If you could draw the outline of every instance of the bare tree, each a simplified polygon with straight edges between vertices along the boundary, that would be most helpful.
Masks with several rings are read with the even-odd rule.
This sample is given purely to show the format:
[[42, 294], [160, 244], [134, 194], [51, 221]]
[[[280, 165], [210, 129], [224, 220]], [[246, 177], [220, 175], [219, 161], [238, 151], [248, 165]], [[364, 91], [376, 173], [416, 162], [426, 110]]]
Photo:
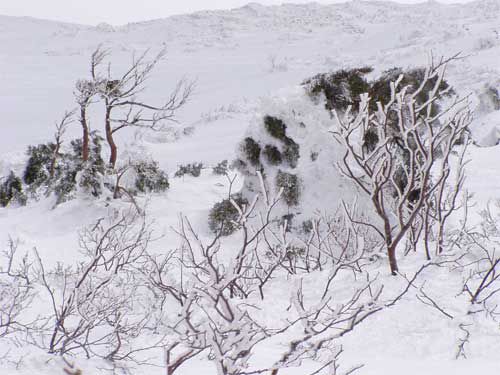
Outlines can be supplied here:
[[54, 176], [57, 164], [57, 161], [60, 155], [61, 147], [63, 143], [63, 137], [68, 127], [73, 121], [72, 117], [73, 117], [75, 111], [68, 111], [64, 113], [64, 114], [60, 122], [56, 124], [56, 132], [54, 136], [55, 139], [53, 155], [52, 156], [49, 171], [49, 175], [52, 180]]
[[[500, 243], [500, 228], [498, 218], [495, 218], [490, 207], [481, 212], [483, 219], [480, 231], [465, 230], [466, 237], [462, 241], [462, 247], [465, 247], [468, 256], [465, 261], [459, 264], [459, 267], [466, 272], [463, 289], [470, 299], [470, 303], [477, 308], [481, 307], [487, 311], [491, 316], [500, 316], [500, 312], [496, 310], [499, 302], [494, 300], [498, 293], [500, 293], [500, 256], [497, 250]], [[496, 204], [498, 208], [500, 204]]]
[[[338, 126], [333, 133], [335, 139], [345, 148], [345, 154], [339, 165], [340, 171], [357, 185], [369, 198], [381, 223], [381, 226], [366, 222], [384, 240], [389, 259], [391, 273], [396, 274], [398, 270], [396, 252], [398, 245], [414, 225], [420, 216], [426, 220], [431, 213], [424, 209], [433, 207], [433, 216], [438, 222], [438, 252], [442, 252], [442, 241], [444, 225], [449, 214], [455, 210], [455, 202], [463, 180], [462, 169], [459, 169], [459, 180], [446, 192], [450, 176], [450, 160], [453, 154], [454, 146], [463, 141], [464, 134], [471, 120], [471, 113], [466, 99], [455, 98], [453, 102], [444, 108], [437, 107], [437, 101], [445, 94], [440, 91], [448, 62], [457, 57], [446, 60], [442, 60], [435, 64], [431, 62], [419, 87], [412, 90], [407, 87], [399, 87], [403, 76], [391, 84], [391, 98], [387, 104], [377, 103], [378, 110], [374, 113], [370, 113], [370, 99], [367, 94], [362, 95], [360, 105], [356, 113], [350, 107], [342, 118], [338, 113], [334, 113]], [[379, 141], [371, 151], [361, 146], [360, 138], [370, 129], [375, 129]], [[427, 92], [428, 98], [422, 105], [415, 98], [429, 86], [433, 87]], [[448, 207], [444, 207], [445, 197], [449, 197]], [[463, 165], [463, 151], [458, 162]], [[426, 225], [424, 229], [428, 230], [430, 226]], [[412, 234], [419, 234], [418, 230]]]
[[74, 95], [80, 111], [79, 121], [82, 128], [82, 161], [84, 162], [88, 161], [90, 153], [90, 129], [87, 112], [89, 107], [91, 104], [94, 97], [97, 93], [97, 85], [99, 82], [96, 69], [100, 66], [107, 55], [107, 51], [100, 48], [98, 48], [92, 53], [90, 65], [90, 74], [91, 76], [90, 80], [78, 80], [76, 84]]
[[[182, 241], [181, 248], [161, 256], [152, 257], [144, 271], [149, 276], [152, 287], [163, 295], [165, 306], [179, 305], [178, 319], [168, 323], [172, 332], [171, 343], [165, 348], [167, 373], [171, 375], [177, 368], [205, 350], [215, 364], [218, 375], [245, 375], [269, 372], [276, 374], [283, 368], [300, 364], [305, 359], [318, 360], [319, 353], [330, 351], [332, 343], [352, 330], [373, 314], [389, 307], [388, 303], [379, 302], [383, 286], [364, 269], [368, 262], [366, 248], [361, 246], [364, 229], [354, 227], [346, 216], [345, 221], [317, 219], [312, 237], [306, 240], [290, 238], [286, 222], [279, 224], [272, 212], [282, 193], [273, 199], [267, 193], [262, 175], [260, 178], [262, 193], [249, 204], [242, 206], [232, 202], [239, 213], [236, 237], [238, 242], [232, 241], [227, 246], [220, 232], [211, 240], [205, 241], [186, 217], [181, 217], [178, 233]], [[305, 279], [312, 271], [320, 269], [319, 263], [327, 276], [315, 281], [315, 298], [300, 281], [293, 290], [289, 307], [283, 310], [283, 319], [272, 323], [261, 320], [261, 313], [269, 304], [265, 297], [272, 280], [292, 275]], [[269, 367], [253, 369], [253, 350], [264, 341], [281, 334], [300, 324], [303, 334], [296, 335], [289, 343], [287, 351]], [[322, 364], [319, 371], [329, 366], [338, 373], [338, 352], [332, 351], [328, 361]], [[292, 254], [298, 259], [290, 266], [290, 251], [297, 246], [309, 249]], [[339, 299], [334, 292], [339, 285], [350, 290]], [[344, 224], [350, 225], [341, 236], [338, 232]], [[401, 297], [410, 289], [409, 285], [397, 298]], [[412, 285], [416, 277], [407, 282]]]
[[12, 333], [28, 329], [34, 323], [24, 321], [21, 315], [31, 304], [36, 294], [31, 280], [32, 274], [32, 265], [26, 254], [19, 261], [16, 257], [18, 250], [18, 242], [9, 238], [8, 247], [1, 255], [0, 272], [0, 337], [6, 336]]
[[[146, 83], [155, 67], [166, 55], [166, 49], [161, 50], [152, 60], [147, 60], [148, 50], [137, 57], [134, 56], [130, 65], [125, 72], [117, 77], [112, 74], [111, 63], [107, 65], [103, 72], [99, 71], [108, 52], [99, 48], [92, 54], [91, 66], [92, 84], [85, 83], [81, 85], [80, 95], [78, 96], [81, 108], [85, 109], [94, 93], [99, 95], [105, 104], [104, 125], [106, 137], [110, 150], [109, 165], [114, 168], [117, 160], [118, 148], [114, 137], [117, 132], [127, 127], [139, 127], [154, 130], [163, 130], [166, 121], [175, 121], [175, 114], [188, 100], [194, 88], [194, 83], [184, 80], [180, 80], [165, 102], [160, 105], [153, 105], [138, 99], [138, 95], [146, 88]], [[88, 128], [85, 115], [80, 117], [84, 119], [82, 126], [85, 132]]]
[[155, 325], [153, 306], [139, 301], [147, 296], [147, 288], [142, 288], [142, 284], [138, 278], [140, 274], [137, 270], [143, 260], [152, 234], [145, 217], [132, 210], [118, 212], [107, 219], [102, 218], [95, 225], [84, 230], [80, 238], [80, 246], [85, 259], [74, 268], [59, 266], [52, 270], [47, 271], [37, 251], [39, 279], [51, 302], [52, 312], [40, 328], [41, 340], [37, 344], [52, 353], [61, 355], [70, 354], [82, 354], [88, 357], [98, 357], [113, 361], [137, 360], [136, 354], [162, 346], [164, 336], [160, 335], [152, 342], [145, 345], [134, 346], [134, 340]]

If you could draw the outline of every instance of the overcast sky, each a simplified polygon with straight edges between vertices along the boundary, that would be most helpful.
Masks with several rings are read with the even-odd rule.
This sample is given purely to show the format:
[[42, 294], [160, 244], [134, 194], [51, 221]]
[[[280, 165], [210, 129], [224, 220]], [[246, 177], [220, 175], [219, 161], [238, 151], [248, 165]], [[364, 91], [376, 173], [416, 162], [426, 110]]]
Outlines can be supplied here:
[[[250, 2], [250, 0], [0, 0], [0, 15], [29, 16], [40, 18], [95, 25], [102, 22], [118, 25], [130, 22], [146, 20], [165, 17], [174, 14], [179, 14], [207, 9], [227, 9], [242, 6]], [[294, 3], [308, 3], [312, 0], [290, 0], [286, 1], [274, 0], [259, 0], [263, 4], [279, 4], [283, 2]], [[320, 3], [329, 3], [336, 2], [336, 0], [316, 0]], [[420, 0], [398, 0], [405, 3], [418, 2]], [[467, 0], [456, 0], [453, 2], [463, 2]], [[441, 2], [449, 2], [452, 0], [441, 0]]]

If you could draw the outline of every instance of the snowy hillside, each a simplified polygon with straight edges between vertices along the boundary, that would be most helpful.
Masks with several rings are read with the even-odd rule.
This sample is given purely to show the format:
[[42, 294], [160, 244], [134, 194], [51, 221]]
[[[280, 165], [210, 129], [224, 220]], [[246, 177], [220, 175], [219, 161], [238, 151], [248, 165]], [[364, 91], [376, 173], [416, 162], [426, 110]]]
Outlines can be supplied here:
[[[243, 137], [260, 132], [255, 127], [272, 101], [296, 99], [299, 85], [314, 74], [347, 68], [373, 66], [373, 77], [390, 68], [425, 66], [431, 56], [450, 56], [460, 52], [465, 57], [448, 65], [447, 80], [462, 97], [468, 95], [476, 111], [470, 129], [474, 143], [467, 151], [465, 190], [471, 194], [471, 222], [477, 224], [480, 212], [500, 198], [500, 109], [485, 103], [481, 96], [487, 84], [500, 90], [500, 0], [483, 0], [460, 5], [446, 5], [431, 1], [415, 5], [358, 1], [330, 5], [308, 4], [265, 7], [255, 3], [229, 11], [207, 11], [121, 26], [99, 25], [95, 27], [0, 15], [0, 177], [12, 170], [21, 174], [26, 162], [26, 147], [52, 140], [56, 123], [66, 111], [76, 107], [73, 94], [76, 81], [89, 75], [89, 57], [100, 44], [111, 51], [112, 66], [121, 71], [128, 67], [134, 53], [138, 55], [149, 49], [152, 54], [166, 47], [166, 59], [157, 65], [142, 95], [150, 103], [166, 97], [180, 78], [196, 81], [193, 95], [166, 132], [126, 130], [117, 137], [121, 149], [132, 157], [139, 151], [152, 157], [169, 175], [170, 189], [165, 193], [138, 197], [139, 204], [145, 205], [157, 239], [148, 245], [154, 254], [164, 254], [184, 243], [172, 228], [179, 229], [180, 214], [185, 215], [204, 241], [212, 236], [206, 223], [210, 207], [228, 195], [228, 179], [212, 174], [212, 167], [223, 160], [234, 160]], [[344, 347], [341, 370], [364, 364], [357, 374], [375, 375], [420, 374], [500, 374], [500, 334], [498, 320], [489, 320], [480, 313], [469, 315], [467, 299], [462, 290], [463, 273], [438, 266], [424, 289], [444, 306], [445, 313], [416, 299], [417, 289], [412, 287], [406, 297], [383, 312], [369, 317], [340, 341]], [[113, 209], [128, 207], [126, 203], [86, 198], [70, 200], [53, 209], [55, 203], [49, 196], [22, 207], [0, 207], [0, 250], [6, 248], [10, 238], [19, 241], [19, 253], [30, 252], [36, 248], [46, 268], [76, 266], [83, 253], [78, 247], [80, 231], [109, 216]], [[33, 338], [9, 340], [0, 334], [0, 374], [62, 374], [64, 362], [40, 349]], [[255, 313], [261, 324], [293, 318], [288, 297], [299, 283], [297, 275], [272, 280], [265, 311]], [[389, 276], [384, 256], [373, 255], [367, 267], [378, 285], [384, 285], [385, 307], [405, 288], [405, 279]], [[255, 350], [255, 359], [247, 372], [271, 365], [286, 348], [280, 335]], [[128, 373], [102, 360], [86, 360], [84, 355], [74, 360], [84, 374]], [[205, 352], [177, 370], [176, 375], [217, 374]], [[301, 165], [315, 187], [305, 196], [321, 203], [323, 190], [329, 189], [328, 175]], [[335, 286], [335, 299], [364, 282], [346, 271]], [[325, 272], [319, 272], [303, 282], [312, 301], [320, 296]], [[201, 177], [173, 177], [180, 164], [203, 162]], [[465, 358], [455, 360], [457, 344], [464, 337], [461, 328], [474, 324]], [[423, 254], [401, 259], [401, 267], [410, 278], [425, 260]], [[134, 375], [166, 373], [164, 368], [133, 363], [128, 371]], [[301, 366], [282, 370], [279, 374], [311, 374], [318, 368], [306, 359]], [[49, 297], [35, 298], [29, 314], [48, 310]], [[91, 129], [102, 130], [98, 104], [92, 110]], [[71, 124], [66, 135], [68, 139], [81, 135], [78, 123]], [[355, 190], [344, 184], [338, 191], [346, 195]], [[151, 315], [161, 314], [142, 300], [138, 304], [153, 311]], [[244, 182], [239, 175], [232, 189], [238, 190]], [[164, 360], [161, 349], [155, 356], [156, 365]], [[338, 202], [324, 202], [324, 207], [333, 207]], [[312, 120], [328, 122], [326, 115]], [[238, 238], [228, 241], [236, 249]], [[295, 327], [297, 335], [307, 328]], [[175, 268], [173, 277], [177, 283], [179, 276]]]

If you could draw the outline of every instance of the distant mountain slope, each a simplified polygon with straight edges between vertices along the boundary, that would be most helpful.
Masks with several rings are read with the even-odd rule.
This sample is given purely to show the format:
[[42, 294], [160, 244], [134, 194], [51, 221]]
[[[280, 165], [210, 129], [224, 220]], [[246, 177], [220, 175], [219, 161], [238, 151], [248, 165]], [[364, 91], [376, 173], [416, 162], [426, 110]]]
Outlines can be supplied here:
[[[294, 85], [313, 73], [357, 65], [373, 65], [378, 71], [397, 65], [405, 66], [425, 63], [431, 51], [436, 56], [453, 54], [460, 51], [469, 57], [461, 64], [450, 68], [449, 78], [461, 90], [476, 90], [486, 82], [494, 82], [500, 75], [498, 57], [500, 53], [500, 0], [487, 0], [461, 5], [446, 5], [433, 2], [411, 5], [383, 2], [353, 2], [329, 5], [309, 4], [265, 7], [254, 3], [234, 10], [206, 11], [117, 27], [102, 25], [95, 27], [69, 24], [26, 18], [0, 16], [0, 104], [2, 121], [7, 131], [0, 140], [0, 155], [18, 151], [28, 144], [44, 140], [51, 136], [53, 123], [65, 110], [74, 107], [72, 92], [75, 80], [88, 74], [88, 57], [97, 45], [102, 44], [112, 49], [115, 64], [119, 67], [127, 63], [132, 53], [149, 48], [155, 51], [165, 45], [168, 50], [168, 59], [157, 71], [147, 94], [152, 100], [183, 75], [198, 80], [197, 96], [180, 116], [184, 124], [200, 123], [204, 114], [226, 105], [244, 102], [248, 104], [260, 96], [284, 86]], [[273, 63], [280, 65], [280, 72], [271, 73]], [[239, 121], [236, 126], [246, 126]]]

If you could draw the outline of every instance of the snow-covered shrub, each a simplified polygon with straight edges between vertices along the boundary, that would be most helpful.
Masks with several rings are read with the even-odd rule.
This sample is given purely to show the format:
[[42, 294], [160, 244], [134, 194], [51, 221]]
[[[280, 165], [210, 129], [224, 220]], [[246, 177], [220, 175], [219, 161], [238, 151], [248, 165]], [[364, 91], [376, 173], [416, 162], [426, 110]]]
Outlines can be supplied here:
[[288, 138], [286, 134], [286, 130], [287, 126], [281, 119], [268, 115], [264, 117], [264, 124], [266, 129], [271, 136], [285, 143]]
[[479, 99], [479, 103], [478, 107], [476, 111], [481, 114], [486, 114], [490, 113], [494, 111], [500, 110], [500, 94], [499, 89], [491, 85], [487, 85], [478, 95]]
[[102, 138], [94, 132], [91, 135], [91, 141], [89, 151], [89, 159], [84, 163], [81, 159], [82, 147], [82, 143], [81, 139], [71, 140], [69, 149], [56, 151], [56, 145], [52, 143], [42, 144], [35, 146], [29, 146], [27, 151], [28, 159], [23, 175], [23, 181], [27, 186], [29, 191], [36, 197], [38, 193], [49, 194], [54, 193], [58, 204], [73, 198], [78, 185], [85, 191], [94, 196], [99, 196], [102, 191], [101, 185], [102, 177], [105, 173], [104, 162], [101, 156], [101, 144]]
[[283, 159], [282, 153], [280, 151], [276, 146], [270, 145], [266, 145], [264, 148], [263, 154], [270, 165], [279, 165], [282, 163]]
[[214, 167], [213, 166], [212, 173], [215, 175], [226, 175], [229, 169], [229, 165], [228, 160], [223, 160]]
[[295, 206], [299, 204], [300, 194], [300, 181], [297, 175], [285, 172], [279, 170], [276, 179], [276, 185], [278, 189], [282, 188], [283, 190], [282, 196], [287, 205], [291, 206]]
[[242, 145], [242, 149], [248, 161], [252, 166], [256, 167], [260, 165], [260, 161], [261, 147], [255, 140], [250, 137], [246, 137]]
[[276, 196], [283, 185], [284, 193], [276, 208], [276, 216], [280, 217], [287, 214], [296, 214], [296, 224], [314, 216], [318, 209], [324, 210], [336, 208], [340, 198], [349, 199], [358, 192], [345, 182], [334, 163], [342, 158], [340, 151], [332, 143], [332, 136], [329, 131], [332, 125], [332, 119], [329, 111], [325, 110], [325, 103], [313, 100], [303, 87], [299, 86], [284, 92], [280, 92], [274, 97], [263, 99], [260, 112], [253, 118], [243, 142], [252, 147], [240, 147], [237, 151], [237, 158], [233, 165], [244, 177], [242, 195], [250, 201], [261, 191], [261, 183], [256, 173], [260, 171], [271, 196]]
[[22, 180], [18, 177], [11, 171], [9, 175], [2, 181], [0, 179], [0, 206], [5, 207], [13, 202], [22, 205], [26, 204], [26, 196], [23, 191]]
[[201, 175], [201, 171], [203, 168], [203, 163], [199, 162], [200, 163], [192, 163], [184, 165], [180, 165], [174, 176], [177, 177], [182, 177], [186, 175], [190, 175], [194, 177], [198, 177]]
[[[423, 83], [424, 85], [423, 89], [415, 96], [416, 103], [422, 105], [427, 101], [430, 93], [438, 81], [438, 77], [433, 77], [426, 80], [425, 85], [424, 82], [426, 75], [426, 69], [422, 68], [416, 68], [407, 70], [397, 67], [384, 71], [379, 78], [369, 83], [369, 88], [368, 92], [371, 99], [370, 106], [370, 110], [377, 110], [377, 102], [384, 104], [390, 103], [391, 95], [391, 82], [395, 82], [401, 75], [400, 87], [407, 87], [407, 94], [412, 94], [418, 90]], [[445, 96], [449, 96], [455, 92], [453, 90], [447, 81], [443, 79], [440, 83], [438, 92], [436, 98], [441, 99]], [[433, 114], [437, 114], [440, 108], [439, 103], [436, 102], [432, 108]], [[390, 119], [395, 122], [396, 119]]]
[[23, 180], [32, 190], [37, 188], [46, 183], [49, 177], [50, 163], [54, 153], [55, 147], [54, 143], [49, 143], [45, 144], [40, 144], [36, 146], [29, 146], [27, 152], [28, 159], [23, 176]]
[[152, 160], [148, 161], [140, 161], [132, 165], [136, 173], [136, 177], [135, 186], [139, 192], [145, 193], [149, 192], [153, 192], [157, 193], [166, 191], [169, 187], [168, 177], [166, 173], [160, 169], [158, 163], [155, 161]]
[[374, 68], [368, 67], [346, 70], [341, 70], [331, 73], [327, 73], [319, 74], [311, 78], [304, 81], [303, 84], [311, 97], [318, 100], [321, 95], [326, 99], [325, 107], [329, 110], [336, 109], [344, 109], [351, 105], [355, 106], [359, 101], [359, 95], [370, 91], [370, 85], [366, 79], [366, 75], [372, 72]]
[[300, 146], [296, 143], [291, 138], [287, 138], [285, 145], [283, 149], [283, 159], [287, 162], [291, 169], [292, 168], [296, 168], [300, 154]]
[[248, 204], [248, 200], [242, 197], [241, 194], [235, 194], [229, 199], [225, 199], [220, 202], [216, 203], [210, 211], [208, 222], [210, 230], [214, 233], [219, 233], [223, 236], [227, 236], [235, 232], [238, 227], [236, 222], [239, 217], [239, 213], [238, 211], [231, 201], [232, 199], [240, 207]]
[[[362, 94], [367, 93], [370, 99], [367, 103], [370, 112], [374, 115], [378, 109], [377, 102], [387, 105], [391, 99], [391, 83], [399, 79], [399, 87], [406, 87], [406, 94], [415, 94], [416, 105], [424, 105], [438, 80], [435, 76], [426, 79], [426, 70], [418, 68], [408, 69], [394, 68], [383, 72], [375, 78], [371, 66], [316, 75], [294, 88], [278, 92], [275, 96], [262, 100], [260, 109], [250, 124], [237, 155], [235, 166], [245, 177], [241, 194], [249, 200], [259, 191], [260, 182], [256, 172], [261, 172], [267, 188], [275, 195], [283, 186], [282, 200], [279, 204], [280, 214], [297, 214], [298, 231], [301, 222], [314, 216], [317, 211], [325, 212], [335, 210], [341, 200], [352, 201], [360, 192], [339, 170], [337, 166], [344, 156], [344, 152], [340, 146], [333, 142], [332, 130], [336, 121], [331, 111], [336, 111], [341, 118], [350, 106], [353, 119], [358, 113]], [[388, 132], [393, 136], [389, 140], [393, 152], [397, 154], [398, 160], [394, 167], [400, 171], [395, 177], [401, 190], [407, 184], [405, 168], [409, 162], [409, 146], [402, 143], [397, 124], [397, 111], [392, 110], [387, 113]], [[380, 142], [381, 134], [374, 120], [370, 126], [353, 134], [356, 139], [356, 147], [362, 148], [367, 154], [373, 151]], [[446, 80], [441, 80], [435, 100], [429, 108], [431, 114], [437, 113], [453, 91]], [[359, 204], [363, 211], [369, 200], [366, 196]], [[372, 209], [365, 208], [377, 221]], [[440, 121], [435, 121], [436, 127]]]

